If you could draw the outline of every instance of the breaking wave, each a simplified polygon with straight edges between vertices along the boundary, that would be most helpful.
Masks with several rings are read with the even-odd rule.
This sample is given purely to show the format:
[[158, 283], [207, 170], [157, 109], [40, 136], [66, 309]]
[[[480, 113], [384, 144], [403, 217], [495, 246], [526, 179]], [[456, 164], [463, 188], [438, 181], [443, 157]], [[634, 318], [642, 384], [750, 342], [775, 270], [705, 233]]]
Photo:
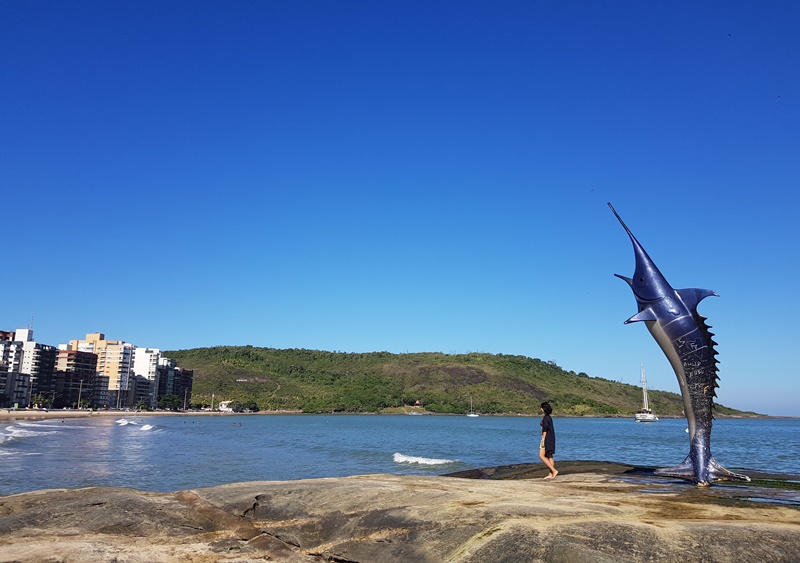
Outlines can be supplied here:
[[15, 425], [6, 426], [2, 435], [0, 435], [0, 441], [9, 441], [20, 438], [44, 435], [57, 433], [57, 431], [40, 430], [36, 430], [37, 427], [29, 424], [13, 424]]
[[401, 453], [394, 453], [393, 457], [394, 463], [402, 463], [426, 465], [442, 465], [456, 463], [457, 460], [443, 459], [430, 458], [411, 456], [405, 455]]
[[63, 420], [63, 418], [59, 424], [57, 421], [53, 421], [41, 422], [42, 421], [27, 422], [23, 421], [17, 422], [17, 425], [24, 427], [33, 428], [57, 428], [60, 430], [67, 428], [73, 429], [74, 428], [92, 428], [92, 426], [86, 425], [71, 424], [66, 427]]
[[115, 421], [118, 425], [123, 426], [132, 424], [134, 425], [139, 423], [137, 422], [123, 418]]

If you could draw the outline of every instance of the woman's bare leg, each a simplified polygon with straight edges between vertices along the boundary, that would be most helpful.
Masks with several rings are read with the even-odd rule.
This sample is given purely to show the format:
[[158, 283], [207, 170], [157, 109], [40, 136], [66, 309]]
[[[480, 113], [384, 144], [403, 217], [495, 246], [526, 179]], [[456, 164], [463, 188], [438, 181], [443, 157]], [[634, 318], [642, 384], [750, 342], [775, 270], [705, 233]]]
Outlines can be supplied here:
[[539, 457], [542, 462], [548, 467], [549, 471], [549, 475], [543, 478], [548, 479], [554, 478], [558, 473], [555, 467], [553, 458], [547, 457], [544, 449], [540, 448], [539, 453]]

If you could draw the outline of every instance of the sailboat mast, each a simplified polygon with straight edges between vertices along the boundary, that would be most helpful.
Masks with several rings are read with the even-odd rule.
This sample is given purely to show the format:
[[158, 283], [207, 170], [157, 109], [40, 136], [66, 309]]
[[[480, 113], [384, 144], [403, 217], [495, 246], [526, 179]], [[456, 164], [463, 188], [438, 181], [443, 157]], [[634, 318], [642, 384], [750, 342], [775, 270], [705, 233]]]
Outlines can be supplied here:
[[647, 389], [645, 371], [642, 364], [640, 364], [641, 374], [642, 387], [643, 391], [643, 410], [648, 411], [649, 409], [649, 405]]

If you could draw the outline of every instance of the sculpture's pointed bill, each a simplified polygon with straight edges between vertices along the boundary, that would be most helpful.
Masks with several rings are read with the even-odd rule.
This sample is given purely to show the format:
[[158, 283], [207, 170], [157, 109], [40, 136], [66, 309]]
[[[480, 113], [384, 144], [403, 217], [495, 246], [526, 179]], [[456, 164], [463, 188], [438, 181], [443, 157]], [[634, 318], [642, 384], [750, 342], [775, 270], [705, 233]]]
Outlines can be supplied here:
[[715, 291], [704, 289], [673, 289], [609, 202], [609, 207], [627, 232], [633, 245], [636, 265], [633, 277], [629, 278], [616, 274], [630, 286], [637, 301], [638, 312], [625, 322], [643, 321], [673, 367], [680, 386], [690, 434], [690, 451], [683, 463], [675, 467], [656, 470], [657, 474], [692, 480], [699, 485], [706, 486], [715, 481], [728, 480], [750, 481], [749, 477], [727, 471], [715, 461], [710, 450], [710, 438], [713, 416], [713, 399], [716, 395], [717, 375], [715, 343], [704, 318], [696, 310], [698, 303], [706, 297], [716, 295]]

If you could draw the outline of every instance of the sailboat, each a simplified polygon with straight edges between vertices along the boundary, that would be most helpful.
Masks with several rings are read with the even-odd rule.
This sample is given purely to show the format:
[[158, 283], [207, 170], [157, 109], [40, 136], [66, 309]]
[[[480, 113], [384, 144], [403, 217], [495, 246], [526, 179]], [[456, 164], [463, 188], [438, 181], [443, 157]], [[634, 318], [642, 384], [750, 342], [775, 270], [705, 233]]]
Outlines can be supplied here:
[[641, 378], [643, 393], [643, 407], [635, 415], [635, 422], [651, 422], [658, 421], [658, 417], [650, 410], [647, 389], [645, 371], [643, 365], [640, 365], [641, 369]]
[[479, 414], [474, 412], [473, 406], [472, 397], [470, 397], [470, 409], [469, 413], [467, 413], [466, 417], [479, 417]]

